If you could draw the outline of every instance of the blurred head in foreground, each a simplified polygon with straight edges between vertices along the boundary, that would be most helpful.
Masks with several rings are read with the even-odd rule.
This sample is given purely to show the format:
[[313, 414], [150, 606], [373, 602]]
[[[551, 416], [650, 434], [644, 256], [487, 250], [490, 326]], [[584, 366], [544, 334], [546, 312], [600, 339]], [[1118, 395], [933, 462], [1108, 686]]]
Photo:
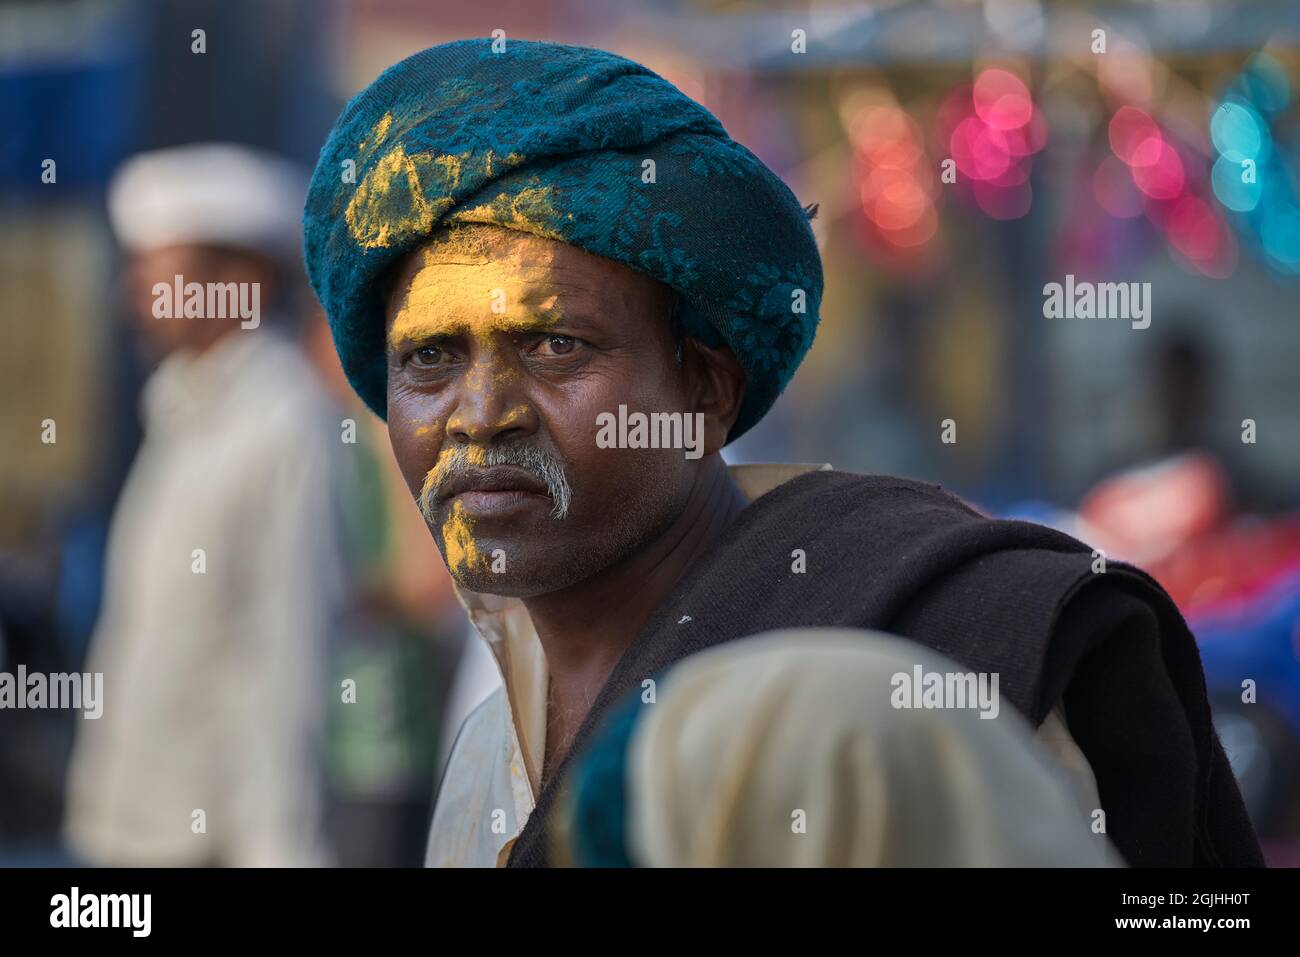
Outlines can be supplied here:
[[894, 707], [896, 683], [919, 666], [932, 673], [952, 672], [956, 663], [913, 643], [881, 633], [807, 628], [756, 636], [693, 656], [660, 676], [652, 703], [635, 694], [613, 713], [566, 781], [566, 797], [557, 804], [559, 859], [582, 866], [927, 866], [1103, 866], [1116, 859], [1104, 835], [1091, 834], [1073, 795], [1021, 716], [1008, 707], [989, 721], [977, 709], [926, 710]]

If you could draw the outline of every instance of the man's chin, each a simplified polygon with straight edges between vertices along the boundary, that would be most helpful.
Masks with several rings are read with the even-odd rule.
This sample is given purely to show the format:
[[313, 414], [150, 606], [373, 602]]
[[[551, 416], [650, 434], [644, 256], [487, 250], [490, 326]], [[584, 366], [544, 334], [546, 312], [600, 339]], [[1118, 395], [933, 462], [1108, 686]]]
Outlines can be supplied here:
[[456, 583], [462, 589], [479, 594], [526, 599], [558, 590], [571, 583], [541, 580], [536, 577], [507, 572], [493, 573], [490, 568], [467, 569], [463, 568], [454, 569], [448, 568], [449, 572]]
[[476, 593], [505, 597], [528, 598], [557, 591], [575, 583], [582, 575], [575, 563], [549, 561], [536, 555], [522, 556], [518, 543], [488, 540], [476, 540], [474, 549], [455, 549], [450, 557], [445, 546], [439, 549], [452, 578], [460, 588]]

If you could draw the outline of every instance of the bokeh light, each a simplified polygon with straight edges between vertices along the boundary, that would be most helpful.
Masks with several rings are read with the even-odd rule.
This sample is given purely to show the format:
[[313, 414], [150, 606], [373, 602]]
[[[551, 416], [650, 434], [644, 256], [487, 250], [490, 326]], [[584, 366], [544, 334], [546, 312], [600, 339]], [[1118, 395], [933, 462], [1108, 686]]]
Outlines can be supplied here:
[[1130, 167], [1141, 167], [1153, 165], [1160, 157], [1165, 142], [1156, 123], [1146, 112], [1131, 106], [1123, 106], [1115, 113], [1110, 122], [1108, 130], [1110, 145], [1116, 156]]
[[1002, 131], [1018, 129], [1028, 124], [1034, 111], [1028, 89], [1021, 79], [1005, 69], [990, 68], [983, 71], [976, 80], [973, 89], [973, 101], [976, 114], [989, 126]]
[[1263, 158], [1270, 145], [1270, 136], [1267, 125], [1259, 114], [1249, 105], [1237, 98], [1230, 98], [1222, 103], [1213, 115], [1210, 125], [1211, 139], [1216, 149], [1225, 156], [1235, 160], [1250, 159], [1258, 161]]
[[923, 246], [938, 233], [938, 218], [934, 206], [936, 185], [919, 126], [893, 98], [892, 94], [880, 88], [867, 88], [847, 97], [841, 110], [854, 154], [854, 178], [861, 210], [866, 220], [864, 238], [874, 248], [908, 252]]
[[1300, 211], [1293, 206], [1280, 206], [1265, 212], [1261, 225], [1261, 240], [1267, 253], [1281, 265], [1295, 271], [1300, 265]]
[[1216, 217], [1207, 203], [1195, 196], [1186, 195], [1179, 198], [1170, 210], [1166, 221], [1169, 237], [1173, 246], [1194, 262], [1214, 261], [1221, 253], [1225, 239]]
[[943, 98], [936, 112], [936, 136], [947, 148], [959, 172], [957, 196], [972, 202], [982, 213], [998, 220], [1016, 219], [1027, 214], [1032, 204], [1032, 157], [1044, 148], [1048, 139], [1047, 119], [1035, 104], [1024, 80], [1016, 73], [999, 65], [978, 68], [973, 83], [957, 85]]
[[949, 145], [958, 169], [964, 175], [977, 181], [990, 180], [1002, 175], [1011, 163], [1011, 156], [1006, 137], [1001, 131], [986, 124], [979, 117], [971, 116], [961, 121], [953, 132]]
[[[1170, 144], [1162, 140], [1155, 160], [1149, 164], [1132, 166], [1132, 173], [1134, 181], [1138, 188], [1150, 198], [1160, 200], [1169, 200], [1180, 196], [1186, 182], [1186, 175], [1183, 162], [1178, 153]], [[1147, 151], [1152, 140], [1146, 140], [1138, 150], [1143, 153]]]
[[1291, 99], [1290, 85], [1286, 72], [1278, 61], [1268, 54], [1260, 52], [1252, 55], [1241, 78], [1242, 86], [1248, 98], [1263, 112], [1269, 114], [1281, 113], [1289, 104]]
[[1209, 118], [1209, 135], [1218, 154], [1211, 171], [1211, 189], [1219, 204], [1229, 212], [1231, 224], [1238, 236], [1274, 269], [1288, 275], [1300, 274], [1300, 204], [1296, 198], [1294, 174], [1283, 153], [1294, 153], [1294, 145], [1286, 151], [1275, 148], [1273, 125], [1291, 100], [1289, 80], [1277, 61], [1266, 53], [1257, 53], [1248, 60], [1245, 70], [1227, 87]]
[[1211, 176], [1212, 189], [1217, 199], [1227, 208], [1236, 212], [1250, 212], [1258, 206], [1263, 191], [1257, 177], [1251, 183], [1245, 180], [1243, 162], [1224, 155], [1218, 158], [1213, 166]]

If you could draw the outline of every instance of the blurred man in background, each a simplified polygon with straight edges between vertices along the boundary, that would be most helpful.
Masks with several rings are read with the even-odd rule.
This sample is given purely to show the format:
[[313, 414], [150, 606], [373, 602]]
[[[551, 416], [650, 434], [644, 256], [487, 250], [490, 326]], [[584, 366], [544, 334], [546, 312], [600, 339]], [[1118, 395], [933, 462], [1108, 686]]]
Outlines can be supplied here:
[[87, 669], [104, 674], [105, 702], [101, 721], [83, 722], [70, 771], [66, 834], [74, 854], [96, 865], [304, 865], [322, 862], [319, 745], [325, 647], [340, 601], [335, 457], [339, 420], [305, 357], [287, 334], [283, 307], [296, 267], [297, 224], [305, 183], [288, 164], [234, 145], [196, 145], [137, 156], [118, 173], [108, 194], [112, 226], [128, 257], [126, 273], [130, 311], [147, 347], [162, 359], [141, 395], [145, 439], [115, 512], [110, 537], [104, 603]]

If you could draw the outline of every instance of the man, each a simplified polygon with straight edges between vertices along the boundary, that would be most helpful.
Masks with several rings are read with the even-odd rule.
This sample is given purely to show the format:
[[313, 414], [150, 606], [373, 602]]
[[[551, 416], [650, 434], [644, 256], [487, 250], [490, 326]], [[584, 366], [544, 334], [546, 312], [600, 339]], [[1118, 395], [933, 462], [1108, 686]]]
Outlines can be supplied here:
[[90, 670], [104, 673], [105, 703], [101, 720], [82, 722], [70, 774], [66, 832], [75, 855], [93, 865], [301, 865], [321, 862], [317, 727], [323, 704], [322, 660], [340, 585], [334, 538], [334, 450], [338, 448], [338, 421], [311, 370], [273, 312], [292, 275], [302, 178], [286, 163], [241, 147], [216, 144], [189, 146], [141, 155], [128, 162], [109, 189], [109, 218], [126, 253], [130, 315], [161, 362], [146, 384], [142, 402], [145, 438], [113, 517], [104, 605], [92, 644]]
[[306, 260], [351, 383], [388, 425], [395, 456], [503, 676], [503, 686], [466, 720], [444, 775], [430, 833], [428, 864], [535, 865], [549, 861], [549, 820], [564, 773], [621, 697], [652, 694], [656, 675], [688, 655], [728, 640], [792, 626], [877, 629], [908, 637], [1001, 682], [1001, 691], [1075, 777], [1079, 807], [1133, 864], [1259, 863], [1259, 850], [1210, 720], [1195, 645], [1171, 603], [1143, 573], [1116, 565], [1096, 576], [1090, 549], [1067, 537], [1030, 524], [990, 521], [934, 486], [792, 466], [727, 469], [720, 450], [768, 411], [811, 344], [821, 295], [821, 265], [804, 210], [786, 187], [707, 112], [646, 68], [601, 51], [511, 40], [503, 52], [478, 39], [435, 47], [394, 66], [346, 107], [320, 157], [305, 212]]

